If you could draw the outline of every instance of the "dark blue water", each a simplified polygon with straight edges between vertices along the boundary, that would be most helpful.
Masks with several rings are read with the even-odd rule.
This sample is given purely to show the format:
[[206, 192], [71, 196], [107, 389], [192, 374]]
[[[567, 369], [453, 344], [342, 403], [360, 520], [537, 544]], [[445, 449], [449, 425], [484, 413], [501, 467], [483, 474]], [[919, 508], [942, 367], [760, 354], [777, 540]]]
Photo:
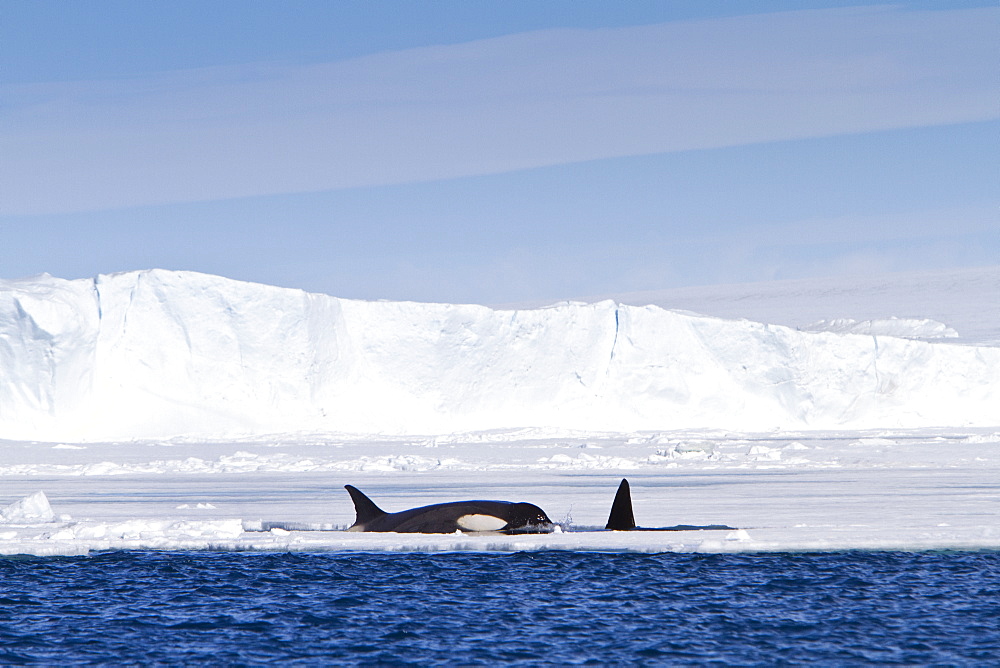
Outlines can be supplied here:
[[907, 553], [861, 552], [812, 554], [654, 555], [547, 552], [507, 554], [293, 554], [118, 552], [78, 558], [0, 558], [0, 664], [141, 663], [182, 664], [344, 663], [387, 664], [760, 664], [799, 662], [845, 665], [874, 663], [995, 665], [1000, 659], [1000, 553]]

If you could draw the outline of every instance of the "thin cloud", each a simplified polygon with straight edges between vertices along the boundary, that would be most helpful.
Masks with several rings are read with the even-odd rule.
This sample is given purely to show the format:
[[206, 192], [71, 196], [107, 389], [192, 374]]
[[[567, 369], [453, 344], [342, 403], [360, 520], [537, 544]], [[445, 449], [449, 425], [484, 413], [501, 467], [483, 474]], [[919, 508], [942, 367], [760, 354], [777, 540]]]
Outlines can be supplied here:
[[386, 53], [334, 63], [300, 66], [254, 65], [173, 72], [130, 80], [8, 86], [0, 116], [0, 215], [68, 212], [436, 180], [606, 158], [984, 120], [1000, 117], [996, 81], [1000, 44], [995, 38], [1000, 9], [921, 12], [890, 8], [855, 8], [770, 14], [604, 30], [547, 30], [461, 44]]

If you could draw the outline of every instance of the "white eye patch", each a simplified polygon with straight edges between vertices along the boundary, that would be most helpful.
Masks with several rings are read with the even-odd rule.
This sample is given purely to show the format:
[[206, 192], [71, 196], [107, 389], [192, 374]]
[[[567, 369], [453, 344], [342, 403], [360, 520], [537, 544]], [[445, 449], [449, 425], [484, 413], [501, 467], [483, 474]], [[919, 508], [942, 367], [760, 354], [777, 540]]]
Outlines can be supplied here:
[[456, 522], [463, 530], [470, 531], [494, 531], [506, 526], [507, 522], [501, 518], [489, 515], [475, 514], [460, 516]]

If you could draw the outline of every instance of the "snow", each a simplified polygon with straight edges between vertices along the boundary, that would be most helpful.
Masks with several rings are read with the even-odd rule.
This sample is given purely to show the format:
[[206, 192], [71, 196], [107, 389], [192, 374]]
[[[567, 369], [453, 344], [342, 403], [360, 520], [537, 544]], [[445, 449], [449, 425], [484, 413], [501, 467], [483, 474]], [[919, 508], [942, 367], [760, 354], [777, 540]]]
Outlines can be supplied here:
[[[557, 549], [638, 552], [870, 549], [1000, 549], [1000, 347], [999, 268], [862, 280], [794, 282], [746, 288], [705, 288], [676, 303], [683, 311], [611, 300], [528, 309], [492, 309], [485, 306], [355, 301], [183, 272], [147, 271], [70, 281], [44, 276], [0, 283], [0, 554], [71, 555], [111, 549], [490, 551]], [[536, 503], [563, 526], [559, 534], [522, 536], [364, 534], [340, 531], [355, 519], [344, 484], [356, 485], [387, 511], [446, 501], [486, 498]], [[728, 524], [734, 532], [601, 532], [620, 478], [631, 480], [637, 521], [645, 526]], [[745, 319], [770, 313], [778, 323]], [[821, 313], [822, 295], [838, 295]]]
[[704, 316], [652, 306], [629, 306], [610, 301], [560, 304], [542, 309], [494, 310], [483, 306], [354, 301], [185, 272], [153, 270], [71, 281], [47, 277], [0, 283], [0, 435], [13, 439], [79, 442], [186, 435], [213, 438], [295, 431], [334, 431], [367, 434], [443, 433], [528, 427], [614, 431], [714, 428], [742, 430], [960, 426], [985, 426], [1000, 423], [1000, 346], [948, 344], [953, 339], [919, 340], [899, 335], [926, 333], [928, 321], [884, 318], [846, 331], [806, 331], [766, 323]]

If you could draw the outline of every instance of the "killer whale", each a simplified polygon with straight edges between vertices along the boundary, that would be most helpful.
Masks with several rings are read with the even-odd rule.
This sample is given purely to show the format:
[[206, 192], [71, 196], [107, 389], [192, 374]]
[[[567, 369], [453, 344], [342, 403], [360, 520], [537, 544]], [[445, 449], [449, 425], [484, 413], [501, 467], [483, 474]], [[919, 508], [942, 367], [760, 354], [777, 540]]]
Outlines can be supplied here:
[[392, 513], [385, 512], [359, 490], [351, 485], [344, 485], [355, 505], [356, 521], [347, 531], [359, 532], [434, 533], [483, 533], [487, 532], [508, 534], [529, 533], [547, 533], [553, 531], [555, 526], [542, 509], [530, 503], [480, 500], [464, 501], [435, 504]]
[[[554, 524], [541, 508], [529, 503], [475, 500], [435, 504], [393, 513], [382, 510], [364, 494], [351, 485], [344, 485], [355, 505], [356, 521], [346, 530], [356, 532], [438, 533], [486, 533], [493, 534], [550, 533], [556, 531], [590, 532], [603, 530], [597, 527], [581, 527], [576, 530]], [[604, 531], [664, 531], [737, 530], [729, 525], [677, 525], [666, 527], [639, 527], [635, 522], [628, 479], [622, 479], [615, 496]], [[275, 529], [290, 531], [321, 531], [344, 530], [333, 527], [321, 528], [294, 522], [244, 522], [244, 531], [269, 531]]]
[[605, 529], [612, 531], [680, 531], [703, 530], [735, 530], [735, 528], [724, 525], [678, 525], [667, 527], [640, 527], [636, 525], [634, 517], [629, 482], [623, 478], [616, 493]]

